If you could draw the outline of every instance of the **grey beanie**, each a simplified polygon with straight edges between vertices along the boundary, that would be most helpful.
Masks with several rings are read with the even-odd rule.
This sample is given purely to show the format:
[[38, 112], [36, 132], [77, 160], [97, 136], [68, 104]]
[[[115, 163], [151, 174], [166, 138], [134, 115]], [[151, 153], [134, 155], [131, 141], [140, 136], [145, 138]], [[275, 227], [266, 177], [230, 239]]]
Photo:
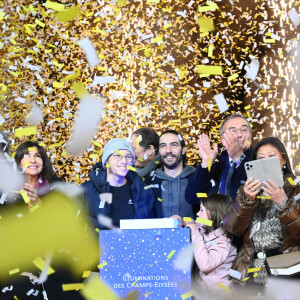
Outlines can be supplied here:
[[102, 159], [102, 164], [104, 168], [106, 164], [106, 162], [111, 155], [117, 150], [128, 150], [133, 156], [133, 162], [134, 164], [135, 156], [131, 144], [125, 140], [120, 138], [114, 138], [110, 140], [104, 147]]

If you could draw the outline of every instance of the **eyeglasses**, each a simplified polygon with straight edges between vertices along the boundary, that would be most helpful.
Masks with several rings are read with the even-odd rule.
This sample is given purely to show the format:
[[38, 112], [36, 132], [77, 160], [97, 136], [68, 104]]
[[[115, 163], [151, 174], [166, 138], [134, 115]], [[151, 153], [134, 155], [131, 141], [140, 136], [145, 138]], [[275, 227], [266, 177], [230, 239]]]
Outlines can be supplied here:
[[134, 158], [132, 155], [129, 155], [123, 156], [119, 154], [114, 154], [110, 156], [113, 156], [116, 161], [120, 161], [124, 158], [122, 157], [125, 157], [125, 160], [128, 162], [132, 162]]
[[[240, 128], [232, 127], [228, 128], [228, 132], [229, 131], [234, 134], [238, 134], [236, 133], [241, 132], [243, 134], [249, 133], [250, 131], [250, 130], [248, 126], [244, 126]], [[222, 131], [221, 136], [225, 133], [223, 132]]]

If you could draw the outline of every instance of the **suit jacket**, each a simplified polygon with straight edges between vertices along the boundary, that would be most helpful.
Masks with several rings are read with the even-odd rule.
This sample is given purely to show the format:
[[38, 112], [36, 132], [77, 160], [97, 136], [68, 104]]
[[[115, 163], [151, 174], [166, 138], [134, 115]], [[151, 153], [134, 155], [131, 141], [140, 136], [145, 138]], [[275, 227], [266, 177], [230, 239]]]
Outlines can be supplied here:
[[[212, 165], [209, 173], [208, 168], [202, 168], [201, 163], [196, 170], [190, 178], [187, 186], [185, 196], [188, 203], [195, 205], [200, 205], [200, 198], [197, 197], [197, 193], [215, 194], [219, 193], [220, 186], [222, 177], [226, 164], [229, 160], [229, 157], [227, 151], [223, 151], [216, 159]], [[231, 191], [230, 195], [233, 201], [235, 200], [237, 191], [240, 185], [244, 184], [247, 178], [246, 173], [244, 168], [244, 164], [250, 160], [250, 156], [253, 148], [249, 148], [245, 153], [245, 157], [243, 160], [235, 169], [231, 179]]]

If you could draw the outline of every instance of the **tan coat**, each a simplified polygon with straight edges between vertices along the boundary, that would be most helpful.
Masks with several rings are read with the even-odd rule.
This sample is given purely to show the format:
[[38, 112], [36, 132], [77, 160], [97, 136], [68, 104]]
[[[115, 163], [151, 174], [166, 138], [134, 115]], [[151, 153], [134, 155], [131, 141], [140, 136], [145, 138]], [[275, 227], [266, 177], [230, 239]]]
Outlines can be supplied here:
[[[242, 279], [247, 277], [247, 271], [254, 257], [255, 250], [250, 239], [250, 231], [253, 215], [261, 201], [258, 199], [250, 203], [246, 202], [246, 197], [244, 193], [244, 186], [241, 186], [238, 191], [236, 199], [224, 219], [224, 228], [233, 235], [243, 238], [243, 245], [236, 258], [232, 268], [238, 271], [242, 274]], [[300, 194], [300, 184], [295, 185], [291, 185], [287, 179], [290, 178], [295, 179], [295, 177], [291, 175], [286, 175], [284, 178], [284, 185], [283, 187], [288, 199], [285, 206], [279, 211], [278, 216], [283, 227], [284, 240], [283, 251], [291, 251], [300, 250], [300, 198], [296, 201], [293, 196]]]

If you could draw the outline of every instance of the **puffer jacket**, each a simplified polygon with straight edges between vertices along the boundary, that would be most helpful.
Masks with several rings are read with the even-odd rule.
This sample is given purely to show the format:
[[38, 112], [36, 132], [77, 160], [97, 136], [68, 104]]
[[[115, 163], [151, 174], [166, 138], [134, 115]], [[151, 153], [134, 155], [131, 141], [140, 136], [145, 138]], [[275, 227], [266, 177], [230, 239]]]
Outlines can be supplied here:
[[[110, 211], [111, 205], [106, 202], [103, 208], [99, 208], [100, 200], [99, 194], [104, 193], [110, 193], [110, 186], [108, 181], [107, 183], [107, 173], [105, 168], [103, 168], [102, 164], [103, 163], [99, 162], [94, 165], [90, 174], [90, 181], [85, 182], [81, 185], [85, 188], [85, 198], [87, 202], [87, 208], [93, 225], [100, 229], [107, 229], [98, 222], [97, 216], [100, 214], [107, 216], [110, 216]], [[134, 172], [129, 170], [125, 178], [130, 182], [131, 188], [131, 197], [135, 210], [135, 215], [136, 219], [156, 218], [155, 209], [155, 203], [156, 199], [154, 194], [151, 189], [144, 189], [144, 184], [141, 178]]]
[[[252, 202], [247, 202], [244, 192], [244, 186], [241, 186], [238, 191], [236, 199], [226, 215], [223, 222], [225, 229], [232, 234], [243, 238], [243, 245], [237, 256], [232, 268], [238, 271], [242, 274], [241, 280], [247, 276], [247, 271], [251, 264], [254, 258], [255, 250], [252, 242], [250, 238], [250, 230], [253, 216], [260, 203], [259, 198]], [[282, 248], [282, 252], [286, 252], [300, 250], [300, 199], [296, 200], [294, 197], [300, 193], [300, 187], [299, 182], [297, 185], [293, 185], [289, 182], [288, 178], [296, 179], [293, 175], [288, 174], [284, 176], [284, 184], [283, 188], [288, 199], [283, 207], [277, 206], [279, 211], [278, 213], [278, 217], [282, 225], [283, 230], [284, 240]]]

